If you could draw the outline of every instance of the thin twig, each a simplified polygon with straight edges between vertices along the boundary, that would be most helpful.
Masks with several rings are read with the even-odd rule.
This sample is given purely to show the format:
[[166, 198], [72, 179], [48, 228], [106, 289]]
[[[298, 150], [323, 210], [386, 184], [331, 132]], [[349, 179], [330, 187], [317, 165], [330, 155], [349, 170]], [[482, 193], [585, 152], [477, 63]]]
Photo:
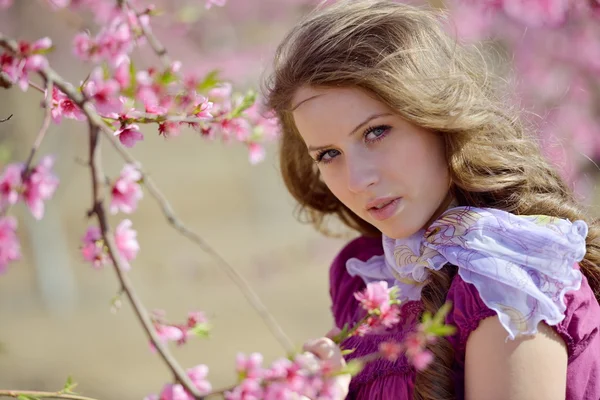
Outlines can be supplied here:
[[102, 187], [104, 176], [101, 164], [99, 140], [99, 126], [89, 120], [90, 136], [90, 168], [92, 181], [93, 201], [92, 209], [98, 220], [102, 236], [121, 286], [122, 291], [127, 295], [139, 320], [144, 328], [151, 341], [180, 384], [197, 399], [203, 398], [191, 380], [158, 337], [148, 313], [143, 304], [137, 295], [132, 284], [124, 270], [124, 263], [118, 250], [113, 236], [109, 228], [104, 206], [104, 197]]
[[30, 396], [41, 399], [45, 398], [52, 399], [58, 399], [81, 400], [96, 400], [96, 399], [89, 397], [72, 394], [57, 392], [31, 391], [4, 390], [0, 390], [0, 397], [4, 397], [17, 398], [20, 396]]
[[[139, 169], [146, 187], [159, 204], [166, 219], [175, 229], [217, 260], [218, 264], [222, 267], [230, 278], [244, 295], [250, 304], [255, 310], [276, 339], [288, 354], [293, 354], [295, 350], [294, 344], [267, 309], [258, 296], [238, 271], [221, 256], [197, 234], [186, 227], [176, 216], [170, 204], [148, 174], [142, 170], [141, 165], [115, 138], [113, 130], [106, 125], [103, 120], [86, 100], [83, 95], [68, 85], [50, 66], [40, 71], [44, 79], [53, 81], [58, 88], [81, 108], [91, 123], [100, 128], [111, 144], [126, 162], [134, 165]], [[16, 43], [10, 40], [0, 33], [0, 43], [16, 49]]]
[[42, 93], [44, 93], [44, 89], [33, 82], [31, 81], [29, 81], [28, 84], [33, 88]]
[[31, 150], [24, 167], [23, 172], [24, 177], [29, 173], [29, 169], [34, 157], [40, 146], [44, 138], [49, 127], [51, 121], [51, 117], [53, 82], [51, 79], [48, 79], [46, 85], [46, 95], [44, 100], [45, 112], [44, 119], [42, 125], [38, 134], [31, 148]]
[[[169, 202], [164, 195], [157, 187], [148, 174], [140, 170], [143, 177], [143, 181], [151, 196], [155, 198], [162, 210], [162, 212], [170, 225], [184, 236], [197, 245], [205, 252], [214, 258], [225, 271], [228, 276], [236, 285], [262, 319], [273, 335], [288, 354], [292, 354], [296, 351], [293, 343], [273, 316], [262, 302], [259, 297], [242, 275], [231, 265], [215, 250], [196, 233], [188, 228], [175, 214]], [[115, 139], [112, 131], [104, 125], [102, 128], [103, 132], [109, 141], [126, 162], [139, 166], [139, 162]]]
[[0, 123], [5, 122], [11, 119], [13, 115], [14, 114], [10, 114], [7, 118], [3, 119], [0, 119]]
[[131, 4], [129, 0], [121, 0], [122, 4], [128, 8], [134, 11], [138, 23], [143, 34], [147, 39], [149, 44], [157, 55], [161, 61], [165, 68], [170, 68], [172, 63], [165, 47], [158, 39], [142, 22], [140, 16], [134, 9]]

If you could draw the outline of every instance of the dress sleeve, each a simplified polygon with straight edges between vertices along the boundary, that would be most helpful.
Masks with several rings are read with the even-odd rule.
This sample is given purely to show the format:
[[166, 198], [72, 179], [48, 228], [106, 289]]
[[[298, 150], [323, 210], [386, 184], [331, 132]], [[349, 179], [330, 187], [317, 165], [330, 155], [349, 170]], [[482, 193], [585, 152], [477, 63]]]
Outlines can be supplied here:
[[341, 329], [345, 323], [351, 323], [357, 308], [357, 302], [352, 293], [361, 290], [365, 287], [364, 281], [359, 277], [354, 277], [350, 276], [346, 269], [346, 262], [353, 257], [365, 261], [375, 255], [379, 255], [383, 254], [383, 250], [381, 238], [374, 238], [361, 236], [351, 241], [345, 246], [342, 249], [334, 259], [330, 268], [330, 284], [331, 310], [337, 327]]

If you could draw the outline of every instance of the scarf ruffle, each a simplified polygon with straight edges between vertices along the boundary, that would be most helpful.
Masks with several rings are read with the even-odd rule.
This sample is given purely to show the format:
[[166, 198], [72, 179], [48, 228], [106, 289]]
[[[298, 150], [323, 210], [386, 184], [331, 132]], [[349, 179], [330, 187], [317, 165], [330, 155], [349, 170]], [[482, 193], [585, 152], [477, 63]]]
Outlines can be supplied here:
[[577, 266], [586, 254], [586, 238], [589, 226], [583, 221], [571, 221], [547, 216], [518, 216], [498, 209], [463, 207], [455, 207], [448, 210], [427, 229], [420, 231], [408, 238], [398, 240], [383, 236], [384, 255], [372, 257], [366, 263], [354, 258], [347, 261], [347, 269], [351, 275], [361, 277], [366, 283], [382, 280], [399, 287], [401, 300], [419, 300], [430, 270], [439, 270], [448, 263], [458, 266], [458, 273], [463, 280], [474, 285], [486, 306], [495, 311], [511, 340], [522, 334], [536, 334], [539, 322], [544, 321], [551, 326], [563, 321], [566, 308], [564, 297], [567, 292], [580, 289], [582, 275]]

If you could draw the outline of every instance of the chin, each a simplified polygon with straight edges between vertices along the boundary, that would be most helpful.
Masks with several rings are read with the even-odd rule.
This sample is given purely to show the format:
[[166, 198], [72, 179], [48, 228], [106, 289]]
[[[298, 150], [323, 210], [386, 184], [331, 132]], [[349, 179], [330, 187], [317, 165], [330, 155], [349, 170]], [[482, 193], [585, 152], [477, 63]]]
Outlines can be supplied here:
[[395, 227], [393, 230], [388, 227], [388, 229], [382, 227], [380, 230], [383, 234], [393, 239], [404, 239], [409, 237], [416, 233], [420, 229], [416, 228], [412, 228], [407, 226], [408, 227]]
[[393, 216], [390, 220], [384, 221], [384, 223], [379, 222], [376, 226], [383, 234], [391, 238], [396, 239], [404, 239], [409, 237], [421, 230], [427, 221], [420, 221], [422, 220], [414, 221], [407, 221], [408, 218], [402, 218], [399, 214], [394, 218]]

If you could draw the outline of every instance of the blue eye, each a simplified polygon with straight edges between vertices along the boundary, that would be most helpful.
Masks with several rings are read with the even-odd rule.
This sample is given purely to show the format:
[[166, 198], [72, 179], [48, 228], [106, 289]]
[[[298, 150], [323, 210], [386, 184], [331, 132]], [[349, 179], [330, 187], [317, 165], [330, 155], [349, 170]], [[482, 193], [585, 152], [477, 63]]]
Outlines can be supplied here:
[[364, 134], [365, 139], [370, 142], [373, 142], [383, 138], [388, 132], [391, 128], [390, 126], [386, 125], [382, 125], [378, 126], [372, 127], [367, 128]]
[[316, 162], [319, 163], [321, 162], [326, 163], [330, 162], [335, 157], [341, 153], [337, 150], [333, 149], [328, 149], [330, 150], [324, 150], [318, 153], [316, 158]]

